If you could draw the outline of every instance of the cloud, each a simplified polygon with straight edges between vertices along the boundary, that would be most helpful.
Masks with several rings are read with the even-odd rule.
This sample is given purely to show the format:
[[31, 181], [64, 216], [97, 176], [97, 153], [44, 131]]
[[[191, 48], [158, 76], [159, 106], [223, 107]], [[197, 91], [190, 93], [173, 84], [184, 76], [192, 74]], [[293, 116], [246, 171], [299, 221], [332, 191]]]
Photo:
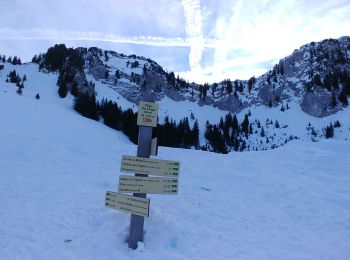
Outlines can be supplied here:
[[201, 60], [203, 51], [205, 46], [203, 37], [202, 32], [202, 17], [200, 4], [200, 0], [182, 0], [181, 3], [183, 5], [185, 17], [185, 27], [188, 40], [191, 48], [189, 56], [189, 63], [192, 71], [197, 71], [201, 70]]
[[[96, 32], [86, 32], [66, 31], [46, 29], [15, 30], [6, 28], [7, 29], [0, 29], [0, 39], [4, 39], [9, 40], [9, 39], [22, 40], [68, 40], [91, 41], [96, 41], [116, 43], [128, 43], [146, 45], [154, 46], [185, 47], [193, 47], [194, 43], [196, 43], [196, 38], [185, 38], [177, 37], [171, 38], [148, 36], [141, 36], [125, 37], [112, 34], [108, 34]], [[204, 47], [213, 48], [215, 45], [215, 40], [201, 38], [200, 44]]]
[[[263, 1], [249, 1], [239, 0], [226, 7], [218, 17], [215, 23], [214, 35], [218, 39], [214, 52], [213, 66], [204, 69], [203, 72], [206, 75], [225, 75], [231, 78], [238, 78], [244, 74], [246, 75], [241, 79], [247, 79], [258, 72], [263, 72], [261, 64], [273, 60], [277, 61], [292, 53], [297, 48], [312, 41], [318, 41], [327, 38], [337, 38], [341, 36], [350, 34], [350, 21], [347, 16], [350, 11], [350, 2], [338, 0], [332, 1], [294, 1], [292, 0], [276, 1], [267, 0]], [[244, 53], [237, 52], [235, 56], [235, 50], [244, 50]]]
[[[246, 79], [253, 75], [258, 76], [267, 70], [266, 64], [272, 61], [276, 61], [290, 54], [302, 45], [312, 41], [317, 41], [327, 38], [337, 38], [344, 35], [350, 35], [350, 2], [346, 0], [323, 1], [315, 0], [304, 1], [286, 0], [277, 1], [267, 0], [260, 1], [234, 0], [183, 0], [179, 1], [161, 0], [129, 0], [122, 4], [118, 1], [112, 0], [95, 1], [91, 0], [78, 0], [73, 3], [64, 0], [60, 2], [39, 0], [4, 1], [4, 10], [13, 10], [13, 12], [4, 12], [0, 29], [0, 49], [22, 56], [20, 45], [25, 46], [23, 52], [37, 48], [41, 50], [53, 43], [72, 43], [76, 47], [78, 43], [84, 46], [89, 45], [125, 51], [129, 45], [131, 50], [143, 56], [154, 58], [166, 56], [164, 67], [169, 70], [189, 70], [179, 75], [187, 79], [199, 82], [211, 82], [229, 78], [233, 79], [237, 78]], [[179, 69], [178, 63], [186, 64]]]

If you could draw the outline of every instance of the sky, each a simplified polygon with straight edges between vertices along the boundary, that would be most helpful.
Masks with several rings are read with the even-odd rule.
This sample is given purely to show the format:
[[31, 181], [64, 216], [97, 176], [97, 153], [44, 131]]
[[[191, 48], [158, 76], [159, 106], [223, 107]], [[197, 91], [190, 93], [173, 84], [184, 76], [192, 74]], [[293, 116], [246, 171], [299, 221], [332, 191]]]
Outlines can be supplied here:
[[21, 56], [22, 62], [30, 61], [34, 54], [45, 52], [49, 47], [57, 43], [63, 43], [70, 47], [97, 47], [122, 53], [138, 55], [153, 59], [167, 70], [175, 72], [185, 79], [199, 83], [220, 81], [224, 79], [248, 79], [253, 76], [259, 76], [272, 68], [275, 63], [303, 45], [310, 42], [350, 35], [350, 0], [308, 0], [304, 1], [288, 0], [273, 1], [269, 0], [101, 0], [10, 0], [12, 1], [0, 0], [0, 7], [3, 11], [1, 16], [0, 31], [0, 54]]

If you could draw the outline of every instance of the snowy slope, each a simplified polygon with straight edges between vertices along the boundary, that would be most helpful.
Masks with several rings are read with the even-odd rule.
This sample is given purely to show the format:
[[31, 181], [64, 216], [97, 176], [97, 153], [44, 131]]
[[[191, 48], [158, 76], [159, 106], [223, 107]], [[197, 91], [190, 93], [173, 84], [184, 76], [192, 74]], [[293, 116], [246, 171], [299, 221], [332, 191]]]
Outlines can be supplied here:
[[[338, 120], [341, 124], [341, 128], [335, 128], [335, 134], [334, 138], [338, 140], [350, 140], [350, 121], [348, 115], [350, 111], [350, 107], [345, 107], [337, 113], [323, 118], [317, 118], [304, 113], [301, 108], [298, 99], [288, 102], [289, 109], [282, 112], [279, 106], [270, 108], [263, 105], [250, 107], [242, 110], [237, 116], [239, 123], [243, 122], [244, 115], [250, 113], [249, 122], [252, 124], [253, 132], [246, 141], [246, 150], [264, 150], [282, 146], [292, 139], [297, 138], [308, 142], [320, 140], [324, 139], [325, 129], [330, 123], [334, 124]], [[24, 83], [23, 96], [29, 96], [33, 97], [39, 92], [42, 102], [53, 104], [56, 103], [70, 111], [73, 102], [73, 98], [70, 94], [64, 99], [58, 98], [57, 89], [58, 73], [46, 73], [40, 72], [37, 64], [30, 63], [21, 65], [13, 65], [7, 62], [2, 64], [6, 67], [0, 71], [0, 91], [5, 91], [9, 93], [16, 93], [15, 84], [6, 82], [7, 75], [15, 69], [20, 77], [26, 75], [27, 79]], [[209, 105], [204, 105], [200, 106], [197, 102], [192, 102], [188, 100], [180, 101], [176, 101], [165, 96], [158, 103], [160, 104], [159, 117], [159, 122], [163, 123], [166, 116], [176, 121], [177, 123], [185, 117], [189, 118], [190, 127], [197, 119], [200, 127], [200, 136], [199, 138], [201, 145], [206, 145], [206, 140], [204, 134], [206, 122], [208, 121], [212, 124], [219, 124], [220, 117], [224, 117], [228, 112]], [[85, 70], [86, 79], [95, 85], [96, 97], [100, 102], [103, 99], [111, 100], [115, 102], [125, 110], [131, 108], [136, 112], [138, 107], [133, 103], [124, 98], [121, 94], [116, 91], [116, 87], [112, 84], [108, 84], [103, 80], [96, 79]], [[110, 56], [108, 62], [110, 63], [114, 61], [117, 68], [121, 70], [126, 58]], [[262, 137], [260, 135], [261, 129], [257, 127], [256, 121], [259, 121], [264, 128], [266, 136]], [[309, 122], [317, 135], [312, 137]], [[276, 121], [280, 124], [280, 128], [273, 127]], [[274, 124], [266, 124], [267, 119]]]
[[[345, 259], [350, 259], [350, 197], [349, 142], [342, 140], [325, 140], [315, 143], [296, 140], [279, 149], [261, 152], [231, 153], [224, 155], [198, 151], [166, 148], [160, 147], [158, 158], [177, 160], [181, 161], [180, 184], [179, 194], [175, 196], [150, 195], [151, 201], [150, 217], [145, 220], [145, 240], [136, 251], [128, 249], [125, 239], [128, 233], [130, 215], [104, 207], [104, 197], [107, 190], [116, 191], [121, 155], [136, 155], [136, 148], [119, 132], [109, 129], [101, 123], [81, 117], [71, 107], [71, 100], [55, 98], [57, 89], [40, 83], [45, 77], [36, 80], [29, 77], [22, 96], [17, 95], [13, 83], [0, 88], [0, 205], [0, 259]], [[32, 70], [35, 76], [36, 68], [29, 64], [26, 70]], [[33, 97], [38, 91], [42, 96], [39, 101]], [[57, 75], [52, 74], [47, 80], [53, 80]], [[161, 103], [161, 109], [167, 110], [165, 103]]]

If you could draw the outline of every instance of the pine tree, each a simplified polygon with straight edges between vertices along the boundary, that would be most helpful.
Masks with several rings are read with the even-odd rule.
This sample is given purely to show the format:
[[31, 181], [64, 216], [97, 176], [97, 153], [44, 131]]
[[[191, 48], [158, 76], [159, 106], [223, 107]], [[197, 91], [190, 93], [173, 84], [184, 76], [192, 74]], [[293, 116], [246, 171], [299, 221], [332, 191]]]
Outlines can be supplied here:
[[276, 120], [275, 123], [275, 128], [280, 128], [279, 122]]
[[242, 129], [242, 133], [243, 131], [247, 137], [248, 136], [249, 130], [249, 119], [247, 114], [245, 114], [245, 117], [241, 125]]
[[313, 82], [314, 80], [314, 85], [315, 83], [318, 87], [319, 86], [323, 87], [323, 83], [322, 82], [319, 74], [316, 74], [314, 77]]
[[285, 110], [285, 108], [283, 104], [282, 103], [280, 111], [281, 110], [283, 113]]
[[341, 125], [339, 121], [337, 120], [334, 124], [334, 128], [338, 128], [342, 126]]
[[240, 131], [238, 121], [236, 116], [235, 114], [232, 118], [232, 135], [234, 136], [238, 135], [239, 131]]
[[261, 124], [259, 120], [257, 122], [257, 128], [261, 128]]
[[32, 63], [38, 63], [38, 57], [39, 56], [35, 55], [34, 56], [32, 59]]
[[61, 84], [59, 86], [58, 93], [61, 98], [65, 98], [67, 95], [68, 91], [67, 84], [65, 82], [61, 82]]
[[71, 95], [75, 97], [79, 94], [78, 85], [78, 84], [74, 79], [71, 89]]
[[261, 129], [260, 135], [261, 137], [265, 137], [265, 133], [264, 128], [263, 126]]
[[12, 62], [13, 65], [17, 65], [18, 60], [16, 55], [15, 57], [14, 55]]
[[226, 79], [226, 90], [228, 94], [231, 94], [233, 90], [232, 84], [229, 78], [227, 81]]
[[193, 128], [192, 126], [191, 136], [192, 134], [191, 142], [192, 140], [192, 144], [197, 150], [199, 147], [199, 126], [198, 121], [197, 119], [194, 123]]
[[332, 122], [330, 125], [326, 127], [325, 131], [325, 135], [326, 139], [332, 138], [334, 135], [334, 128], [332, 124]]
[[225, 129], [229, 129], [231, 127], [232, 123], [232, 116], [230, 112], [226, 114], [225, 118], [224, 127]]
[[212, 88], [212, 97], [214, 98], [215, 97], [215, 93], [217, 89], [218, 85], [217, 83], [213, 83]]
[[74, 109], [78, 112], [85, 117], [95, 120], [99, 120], [96, 101], [95, 95], [91, 96], [87, 93], [86, 93], [81, 92], [74, 100]]
[[253, 134], [253, 128], [251, 123], [249, 126], [249, 134]]
[[272, 100], [270, 98], [268, 102], [268, 107], [270, 107], [271, 109], [272, 105]]
[[19, 94], [17, 95], [22, 95], [23, 93], [22, 87], [18, 87], [17, 91], [15, 91]]
[[254, 76], [248, 80], [248, 89], [249, 93], [250, 93], [252, 89], [254, 84], [255, 84], [256, 80]]
[[348, 104], [347, 96], [346, 95], [345, 91], [343, 91], [339, 94], [338, 98], [341, 103], [345, 106], [349, 105]]

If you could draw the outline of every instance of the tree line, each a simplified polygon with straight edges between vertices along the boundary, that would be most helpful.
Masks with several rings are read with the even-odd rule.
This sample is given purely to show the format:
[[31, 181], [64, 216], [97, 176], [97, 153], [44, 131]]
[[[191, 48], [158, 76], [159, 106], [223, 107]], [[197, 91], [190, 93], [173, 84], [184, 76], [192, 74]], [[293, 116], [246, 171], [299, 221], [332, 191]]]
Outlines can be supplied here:
[[243, 121], [239, 123], [236, 115], [231, 116], [231, 113], [227, 113], [225, 118], [221, 117], [219, 124], [210, 124], [207, 120], [205, 132], [205, 137], [210, 145], [202, 146], [202, 149], [220, 153], [227, 153], [231, 150], [238, 151], [243, 151], [246, 147], [246, 143], [245, 139], [247, 139], [249, 135], [253, 133], [252, 125], [249, 121], [249, 115], [245, 114]]
[[[131, 109], [123, 110], [117, 103], [110, 100], [103, 99], [101, 102], [96, 101], [95, 96], [82, 92], [75, 97], [73, 106], [75, 110], [83, 116], [98, 121], [102, 117], [104, 124], [116, 130], [121, 131], [135, 144], [137, 144], [138, 133], [137, 118], [137, 112], [135, 112]], [[199, 149], [199, 127], [197, 119], [191, 129], [188, 118], [186, 117], [177, 124], [175, 121], [166, 117], [163, 124], [158, 123], [153, 132], [154, 136], [158, 137], [158, 144], [162, 146], [184, 148], [192, 148]]]

